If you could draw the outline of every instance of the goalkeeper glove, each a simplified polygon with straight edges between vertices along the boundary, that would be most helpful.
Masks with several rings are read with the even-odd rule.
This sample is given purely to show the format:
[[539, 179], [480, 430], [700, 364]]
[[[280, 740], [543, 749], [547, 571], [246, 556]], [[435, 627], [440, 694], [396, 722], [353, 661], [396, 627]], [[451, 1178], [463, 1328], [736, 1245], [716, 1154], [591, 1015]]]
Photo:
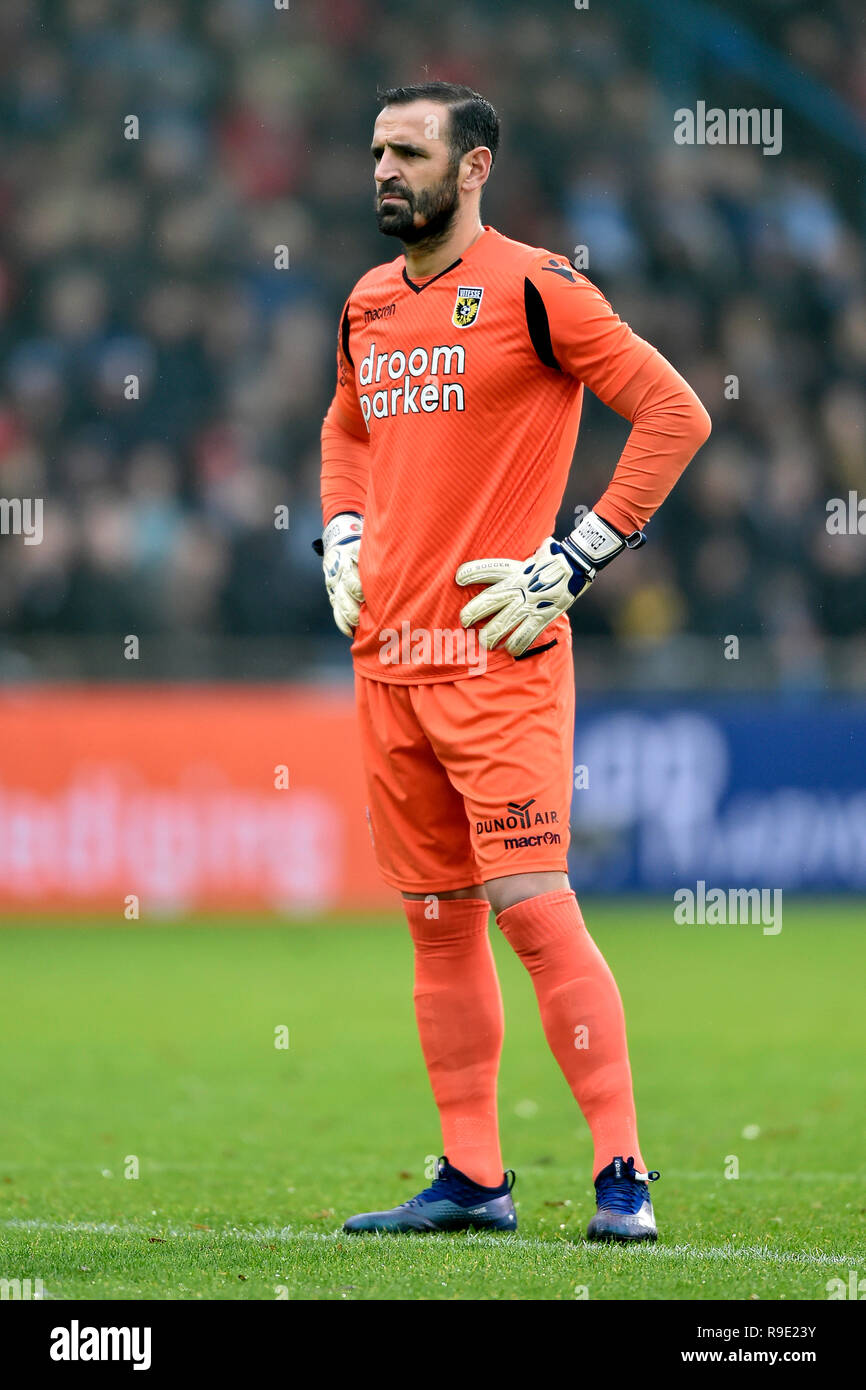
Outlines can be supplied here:
[[460, 612], [461, 623], [467, 628], [485, 618], [493, 618], [480, 632], [480, 640], [485, 649], [492, 649], [510, 632], [504, 647], [515, 657], [523, 654], [549, 623], [566, 610], [590, 585], [598, 571], [625, 548], [637, 548], [647, 539], [639, 530], [625, 536], [591, 510], [584, 516], [575, 530], [562, 540], [546, 539], [531, 558], [523, 562], [507, 559], [484, 559], [462, 564], [456, 574], [456, 582], [463, 587], [485, 583], [492, 586], [468, 602]]
[[326, 586], [336, 625], [347, 637], [352, 637], [360, 615], [360, 603], [364, 601], [358, 567], [358, 560], [364, 519], [357, 513], [341, 513], [334, 517], [325, 529], [321, 540], [313, 542], [313, 547], [322, 558]]

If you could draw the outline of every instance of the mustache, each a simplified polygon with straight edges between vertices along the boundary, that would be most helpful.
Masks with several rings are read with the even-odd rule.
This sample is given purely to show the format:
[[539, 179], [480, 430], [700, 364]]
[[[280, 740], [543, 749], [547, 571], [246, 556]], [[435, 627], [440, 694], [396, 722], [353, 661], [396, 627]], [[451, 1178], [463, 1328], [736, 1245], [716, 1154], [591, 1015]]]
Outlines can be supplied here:
[[405, 199], [411, 206], [412, 200], [412, 196], [410, 190], [406, 188], [398, 186], [390, 186], [380, 190], [377, 195], [377, 203], [381, 203], [384, 198], [391, 196], [399, 196]]

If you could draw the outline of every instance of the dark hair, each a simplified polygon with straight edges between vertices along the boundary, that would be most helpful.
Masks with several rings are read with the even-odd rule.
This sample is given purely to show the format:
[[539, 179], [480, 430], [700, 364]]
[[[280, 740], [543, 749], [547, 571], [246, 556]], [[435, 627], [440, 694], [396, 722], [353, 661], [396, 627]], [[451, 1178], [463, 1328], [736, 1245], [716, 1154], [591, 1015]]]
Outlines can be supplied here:
[[466, 86], [439, 81], [432, 81], [426, 83], [378, 90], [377, 97], [381, 106], [407, 104], [419, 100], [427, 100], [447, 105], [450, 115], [449, 141], [452, 155], [455, 162], [464, 154], [480, 146], [489, 148], [494, 161], [499, 146], [500, 120], [492, 105], [477, 92]]

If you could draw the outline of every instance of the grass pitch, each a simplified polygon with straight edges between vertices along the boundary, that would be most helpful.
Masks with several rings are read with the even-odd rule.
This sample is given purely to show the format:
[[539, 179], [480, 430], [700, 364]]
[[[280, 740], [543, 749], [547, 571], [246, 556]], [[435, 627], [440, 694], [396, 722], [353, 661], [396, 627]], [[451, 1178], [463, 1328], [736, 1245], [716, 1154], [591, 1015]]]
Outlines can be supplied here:
[[411, 947], [400, 918], [266, 926], [238, 923], [6, 927], [0, 942], [0, 1278], [42, 1279], [45, 1299], [827, 1299], [827, 1280], [866, 1270], [863, 1168], [863, 980], [866, 975], [863, 903], [786, 901], [782, 933], [765, 937], [759, 926], [676, 926], [669, 902], [584, 902], [587, 922], [617, 975], [625, 1001], [645, 1158], [663, 1174], [652, 1190], [661, 1234], [656, 1247], [597, 1247], [582, 1239], [592, 1208], [590, 1136], [544, 1041], [529, 978], [494, 927], [492, 933], [506, 1001], [506, 1038], [500, 1085], [504, 1161], [517, 1170], [518, 1234], [351, 1238], [338, 1230], [346, 1214], [398, 1203], [426, 1185], [425, 1161], [439, 1150], [438, 1129], [415, 1030], [411, 998]]

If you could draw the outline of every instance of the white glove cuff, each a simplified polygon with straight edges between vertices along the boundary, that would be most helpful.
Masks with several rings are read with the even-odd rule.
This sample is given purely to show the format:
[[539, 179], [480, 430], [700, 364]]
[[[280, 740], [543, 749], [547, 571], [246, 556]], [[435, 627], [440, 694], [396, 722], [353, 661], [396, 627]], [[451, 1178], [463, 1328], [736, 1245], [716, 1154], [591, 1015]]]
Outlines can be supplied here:
[[322, 546], [324, 551], [346, 539], [360, 539], [363, 528], [363, 517], [354, 513], [341, 513], [334, 517], [325, 529], [322, 538]]
[[596, 566], [602, 565], [614, 557], [624, 546], [624, 539], [617, 531], [590, 509], [583, 517], [578, 525], [567, 539]]
[[588, 573], [590, 580], [595, 576], [596, 571], [608, 563], [624, 548], [635, 548], [644, 543], [645, 537], [639, 530], [625, 536], [591, 510], [584, 515], [579, 524], [560, 544], [571, 557], [576, 559]]

